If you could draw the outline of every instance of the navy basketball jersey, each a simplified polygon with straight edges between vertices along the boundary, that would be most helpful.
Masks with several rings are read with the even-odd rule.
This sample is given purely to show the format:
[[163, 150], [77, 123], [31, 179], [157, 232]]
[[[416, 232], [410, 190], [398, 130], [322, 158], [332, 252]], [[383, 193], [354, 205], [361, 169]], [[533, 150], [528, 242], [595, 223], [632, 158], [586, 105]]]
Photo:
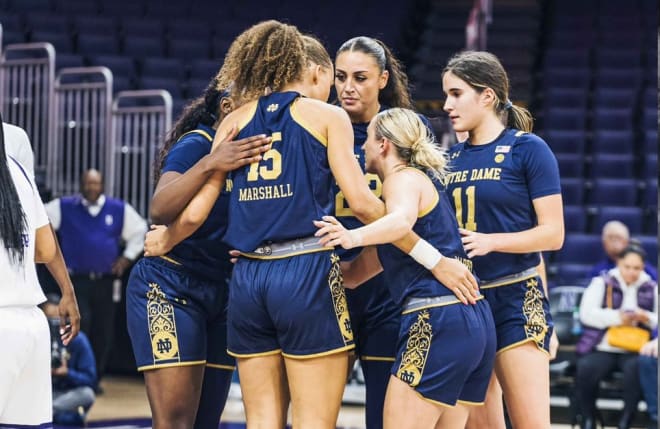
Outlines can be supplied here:
[[[378, 246], [378, 256], [385, 273], [385, 282], [388, 287], [393, 300], [398, 305], [402, 305], [406, 298], [413, 297], [430, 297], [452, 295], [453, 292], [437, 281], [429, 271], [409, 256], [391, 244]], [[471, 269], [472, 262], [468, 260], [458, 232], [458, 228], [453, 209], [442, 186], [437, 180], [433, 180], [422, 171], [409, 167], [431, 180], [436, 188], [436, 198], [430, 206], [419, 213], [413, 231], [440, 251], [444, 256], [458, 259]]]
[[[354, 154], [361, 168], [365, 175], [365, 179], [373, 193], [380, 198], [382, 193], [382, 184], [376, 174], [366, 173], [365, 156], [363, 146], [367, 138], [367, 130], [369, 122], [364, 123], [352, 123], [354, 138]], [[364, 225], [355, 217], [346, 200], [343, 193], [335, 182], [333, 182], [333, 187], [335, 198], [335, 217], [348, 229], [355, 229]], [[362, 248], [355, 248], [347, 250], [339, 247], [334, 251], [344, 260], [353, 260], [360, 252]], [[435, 140], [430, 122], [425, 116], [420, 114], [420, 118], [428, 128]], [[381, 105], [380, 112], [389, 108]]]
[[[494, 141], [483, 145], [471, 145], [469, 141], [457, 144], [449, 150], [450, 170], [446, 180], [447, 191], [454, 208], [458, 224], [461, 228], [482, 233], [503, 233], [524, 231], [537, 225], [532, 199], [561, 193], [557, 161], [547, 144], [538, 136], [513, 129], [505, 129]], [[523, 271], [539, 264], [540, 260], [538, 252], [520, 254], [492, 252], [487, 255], [473, 258], [476, 273], [483, 280], [490, 280]]]
[[[228, 253], [230, 248], [220, 241], [227, 229], [229, 196], [226, 187], [214, 204], [209, 215], [202, 225], [190, 236], [174, 247], [168, 254], [184, 266], [186, 270], [210, 279], [221, 279], [227, 276], [232, 267]], [[183, 174], [195, 165], [199, 160], [210, 152], [215, 131], [207, 126], [199, 124], [196, 129], [185, 134], [177, 141], [168, 154], [163, 167], [163, 172], [173, 171]]]
[[324, 216], [333, 214], [332, 175], [328, 163], [326, 139], [301, 121], [296, 112], [296, 101], [301, 95], [295, 92], [272, 93], [259, 99], [252, 117], [240, 131], [237, 139], [260, 134], [272, 135], [272, 148], [264, 154], [261, 161], [236, 170], [232, 176], [233, 180], [229, 209], [229, 227], [224, 240], [234, 248], [245, 252], [252, 251], [262, 243], [284, 241], [292, 239], [313, 236], [317, 229], [312, 222]]

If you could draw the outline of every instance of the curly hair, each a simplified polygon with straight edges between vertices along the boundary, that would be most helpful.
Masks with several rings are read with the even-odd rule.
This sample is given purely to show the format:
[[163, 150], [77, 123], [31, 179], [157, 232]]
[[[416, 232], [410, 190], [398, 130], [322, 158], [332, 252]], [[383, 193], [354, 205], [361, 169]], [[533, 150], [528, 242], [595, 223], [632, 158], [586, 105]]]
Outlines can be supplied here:
[[274, 92], [280, 91], [284, 86], [301, 79], [307, 60], [303, 37], [296, 27], [273, 20], [269, 20], [254, 25], [239, 35], [231, 45], [225, 57], [223, 66], [218, 75], [218, 87], [223, 88], [232, 87], [231, 95], [233, 100], [240, 105], [247, 101], [256, 99], [268, 89]]

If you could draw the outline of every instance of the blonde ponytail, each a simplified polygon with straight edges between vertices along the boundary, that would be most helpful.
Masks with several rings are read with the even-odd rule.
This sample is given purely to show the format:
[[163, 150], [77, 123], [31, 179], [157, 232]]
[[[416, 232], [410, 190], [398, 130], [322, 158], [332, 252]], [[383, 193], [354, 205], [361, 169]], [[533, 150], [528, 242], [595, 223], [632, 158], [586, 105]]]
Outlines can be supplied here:
[[399, 108], [393, 108], [380, 112], [375, 118], [375, 130], [376, 138], [387, 138], [397, 147], [397, 153], [401, 159], [409, 163], [414, 167], [425, 171], [438, 180], [443, 180], [446, 173], [447, 158], [445, 153], [434, 141], [432, 135], [417, 113], [409, 109]]

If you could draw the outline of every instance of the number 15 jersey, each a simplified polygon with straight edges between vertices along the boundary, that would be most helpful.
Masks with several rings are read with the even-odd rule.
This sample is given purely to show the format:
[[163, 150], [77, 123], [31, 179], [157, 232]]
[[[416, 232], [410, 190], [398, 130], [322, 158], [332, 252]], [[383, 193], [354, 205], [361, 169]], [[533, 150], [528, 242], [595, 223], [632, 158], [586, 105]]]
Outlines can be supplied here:
[[262, 156], [262, 160], [236, 170], [232, 175], [228, 230], [223, 240], [233, 248], [246, 252], [252, 251], [263, 243], [284, 241], [313, 235], [317, 230], [312, 221], [333, 213], [332, 174], [328, 163], [326, 138], [305, 124], [296, 113], [297, 101], [301, 95], [295, 92], [278, 92], [260, 98], [251, 117], [235, 139], [261, 134], [272, 135], [272, 148]]

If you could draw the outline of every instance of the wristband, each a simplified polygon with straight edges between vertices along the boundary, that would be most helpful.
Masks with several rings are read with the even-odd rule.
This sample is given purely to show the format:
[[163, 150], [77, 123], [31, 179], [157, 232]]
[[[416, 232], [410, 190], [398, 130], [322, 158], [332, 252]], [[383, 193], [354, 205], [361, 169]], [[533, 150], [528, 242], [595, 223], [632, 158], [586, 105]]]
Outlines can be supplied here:
[[420, 238], [409, 253], [412, 258], [427, 269], [431, 270], [439, 263], [443, 256], [439, 251], [425, 240]]

